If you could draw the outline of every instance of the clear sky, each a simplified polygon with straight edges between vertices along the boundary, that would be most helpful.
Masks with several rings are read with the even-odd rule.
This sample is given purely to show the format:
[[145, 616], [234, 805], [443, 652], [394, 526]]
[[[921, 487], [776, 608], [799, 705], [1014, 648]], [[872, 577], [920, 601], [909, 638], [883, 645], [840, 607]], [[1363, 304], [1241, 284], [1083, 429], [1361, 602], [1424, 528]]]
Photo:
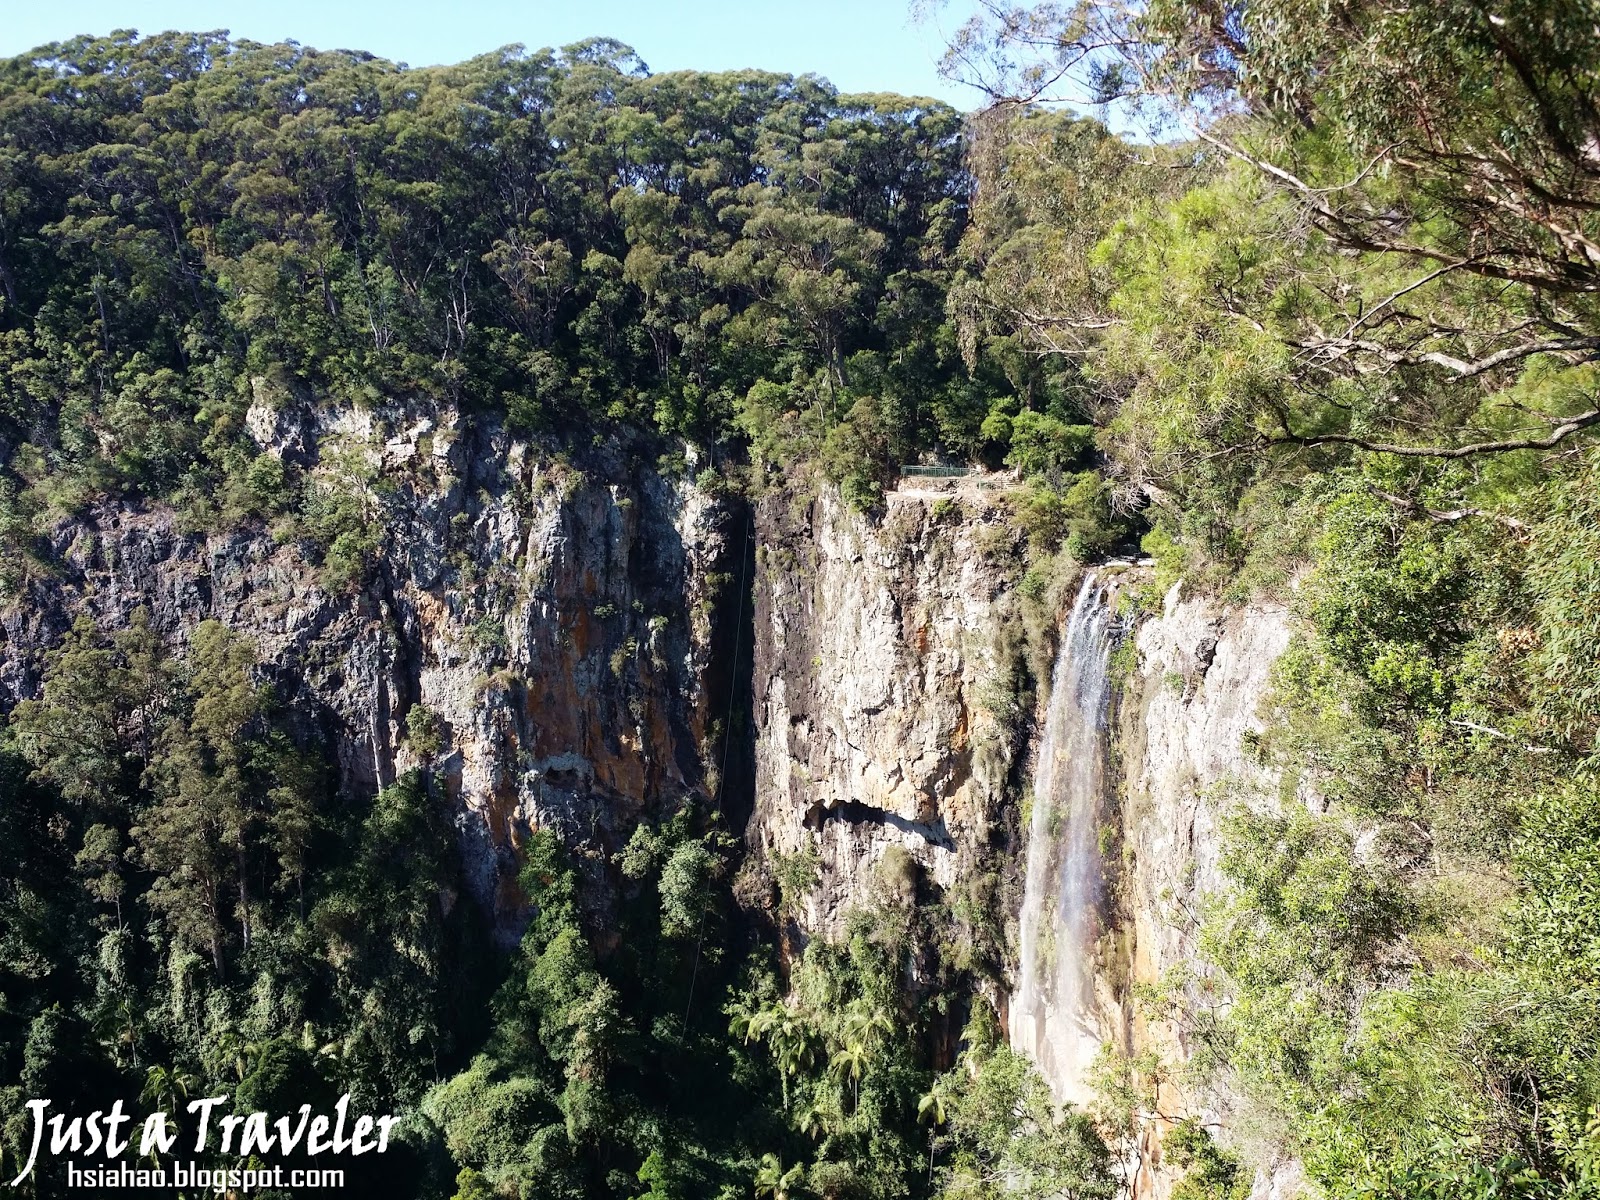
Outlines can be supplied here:
[[611, 36], [631, 45], [653, 70], [760, 68], [792, 73], [815, 72], [845, 91], [885, 91], [938, 96], [966, 110], [977, 105], [975, 92], [940, 80], [935, 65], [942, 46], [942, 30], [958, 20], [965, 6], [956, 0], [935, 23], [919, 24], [911, 18], [909, 0], [13, 0], [11, 0], [0, 0], [0, 58], [74, 35], [132, 28], [141, 31], [228, 29], [237, 37], [269, 42], [290, 39], [315, 47], [360, 49], [417, 66], [453, 62], [515, 42], [534, 48], [565, 45], [589, 36]]

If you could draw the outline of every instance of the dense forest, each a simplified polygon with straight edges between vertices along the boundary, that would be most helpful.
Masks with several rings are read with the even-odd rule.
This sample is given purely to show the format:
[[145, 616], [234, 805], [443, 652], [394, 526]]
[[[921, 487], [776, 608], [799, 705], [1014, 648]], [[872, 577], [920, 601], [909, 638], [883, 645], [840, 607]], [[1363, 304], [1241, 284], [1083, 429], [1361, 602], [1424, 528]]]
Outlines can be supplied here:
[[[1063, 1111], [999, 1029], [1004, 946], [949, 946], [912, 885], [886, 872], [839, 939], [788, 953], [739, 902], [740, 836], [709, 802], [651, 814], [613, 861], [619, 900], [600, 938], [567, 847], [543, 831], [524, 846], [528, 928], [506, 953], [463, 892], [455, 832], [430, 765], [368, 796], [339, 788], [325, 748], [297, 737], [247, 638], [209, 621], [174, 648], [141, 617], [115, 630], [80, 621], [41, 663], [42, 694], [14, 705], [0, 740], [0, 1169], [27, 1158], [29, 1096], [86, 1111], [119, 1094], [153, 1109], [227, 1091], [238, 1111], [289, 1112], [351, 1092], [360, 1110], [404, 1114], [391, 1151], [362, 1175], [363, 1193], [444, 1197], [1110, 1197], [1123, 1193], [1116, 1157], [1164, 1072], [1223, 1077], [1326, 1196], [1556, 1197], [1600, 1192], [1600, 450], [1600, 35], [1586, 4], [1265, 0], [1200, 7], [1159, 1], [983, 8], [952, 45], [947, 68], [990, 91], [982, 113], [761, 72], [656, 74], [613, 40], [412, 70], [365, 55], [190, 35], [85, 37], [0, 63], [0, 603], [20, 607], [53, 571], [51, 529], [97, 504], [167, 505], [194, 532], [257, 525], [302, 548], [328, 589], [359, 591], [386, 552], [381, 478], [332, 489], [250, 439], [246, 411], [276, 394], [369, 408], [390, 396], [479, 415], [557, 452], [601, 443], [734, 495], [830, 485], [870, 522], [904, 463], [972, 464], [1012, 472], [1001, 503], [1023, 539], [1019, 588], [1039, 612], [1078, 565], [1141, 545], [1156, 565], [1128, 620], [1173, 585], [1288, 601], [1300, 634], [1278, 665], [1255, 753], [1285, 781], [1277, 810], [1240, 805], [1225, 829], [1228, 888], [1199, 919], [1217, 1006], [1180, 1015], [1197, 1050], [1187, 1064], [1106, 1061], [1101, 1104]], [[1168, 1135], [1181, 1200], [1239, 1200], [1255, 1165], [1195, 1122]], [[414, 706], [409, 743], [428, 764], [440, 735]], [[785, 899], [808, 886], [804, 858], [776, 864]], [[1125, 137], [1059, 103], [1069, 96], [1134, 129]]]
[[7, 549], [26, 555], [28, 522], [102, 494], [167, 496], [204, 522], [291, 512], [346, 557], [371, 536], [345, 515], [297, 505], [295, 481], [252, 459], [241, 421], [254, 387], [306, 387], [351, 400], [403, 393], [496, 410], [524, 430], [630, 427], [708, 447], [745, 439], [780, 458], [819, 457], [857, 503], [869, 505], [894, 466], [926, 452], [1004, 457], [1016, 433], [983, 423], [1022, 388], [1033, 400], [1019, 438], [1033, 459], [1070, 463], [1090, 434], [1052, 374], [999, 338], [983, 354], [961, 339], [945, 303], [970, 205], [960, 115], [945, 105], [890, 96], [841, 96], [822, 81], [759, 73], [651, 75], [621, 44], [595, 40], [557, 54], [506, 51], [448, 69], [404, 70], [367, 56], [172, 36], [68, 43], [5, 65], [6, 196], [0, 260], [6, 342]]

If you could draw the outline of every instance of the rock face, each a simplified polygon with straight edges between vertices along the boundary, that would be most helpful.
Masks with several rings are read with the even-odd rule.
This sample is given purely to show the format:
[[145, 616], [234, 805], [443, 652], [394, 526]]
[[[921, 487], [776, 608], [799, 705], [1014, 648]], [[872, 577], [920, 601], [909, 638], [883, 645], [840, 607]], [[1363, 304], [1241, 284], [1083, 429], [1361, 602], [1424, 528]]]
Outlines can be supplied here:
[[941, 889], [990, 867], [1008, 784], [1026, 738], [995, 693], [994, 627], [999, 604], [1009, 593], [1008, 572], [983, 548], [1002, 518], [995, 509], [890, 495], [885, 516], [869, 523], [826, 492], [797, 506], [791, 498], [775, 495], [759, 505], [755, 623], [756, 808], [746, 838], [766, 859], [816, 850], [819, 883], [804, 899], [798, 921], [807, 932], [836, 933], [851, 905], [869, 901], [874, 870], [893, 846], [902, 848]]
[[[1168, 593], [1161, 613], [1142, 622], [1134, 633], [1139, 665], [1124, 686], [1120, 710], [1120, 813], [1126, 864], [1119, 886], [1121, 929], [1116, 975], [1127, 1050], [1152, 1049], [1174, 1066], [1186, 1062], [1192, 1049], [1182, 1016], [1148, 1023], [1128, 1000], [1128, 983], [1154, 983], [1176, 968], [1194, 973], [1188, 999], [1198, 1005], [1206, 967], [1198, 956], [1198, 915], [1206, 898], [1221, 886], [1218, 821], [1229, 806], [1238, 802], [1273, 802], [1278, 781], [1250, 752], [1251, 737], [1263, 727], [1257, 706], [1269, 688], [1271, 667], [1290, 642], [1291, 629], [1287, 607], [1265, 603], [1228, 607], [1206, 599], [1182, 598], [1181, 585]], [[1219, 1085], [1190, 1094], [1164, 1084], [1155, 1107], [1159, 1113], [1228, 1125], [1237, 1100]], [[1139, 1146], [1135, 1195], [1165, 1200], [1180, 1173], [1161, 1161], [1160, 1137], [1167, 1124], [1159, 1116], [1146, 1130]], [[1291, 1161], [1274, 1164], [1276, 1151], [1267, 1145], [1246, 1147], [1251, 1160], [1270, 1164], [1257, 1178], [1256, 1196], [1293, 1196], [1296, 1167]]]
[[[420, 762], [406, 718], [420, 704], [443, 734], [435, 771], [453, 808], [471, 888], [509, 942], [527, 915], [516, 881], [519, 847], [532, 829], [553, 828], [577, 851], [594, 895], [604, 893], [609, 859], [640, 818], [692, 795], [720, 806], [770, 880], [785, 858], [811, 858], [816, 872], [793, 914], [803, 936], [838, 934], [851, 907], [872, 903], [882, 864], [910, 862], [947, 894], [984, 875], [1004, 880], [993, 901], [1014, 935], [1022, 871], [1020, 812], [1036, 724], [1007, 690], [1006, 625], [1016, 620], [1016, 533], [984, 498], [894, 493], [876, 522], [850, 511], [832, 493], [767, 495], [754, 509], [643, 465], [653, 455], [616, 444], [570, 455], [461, 413], [392, 407], [317, 411], [263, 388], [247, 424], [262, 450], [327, 494], [355, 497], [382, 538], [359, 581], [333, 585], [316, 549], [293, 532], [247, 523], [220, 534], [186, 530], [171, 509], [108, 504], [56, 527], [51, 541], [57, 568], [0, 615], [0, 712], [41, 689], [43, 657], [80, 614], [118, 628], [141, 606], [175, 651], [209, 617], [251, 636], [300, 742], [330, 749], [345, 789], [369, 794]], [[1233, 799], [1271, 796], [1277, 784], [1248, 751], [1272, 665], [1291, 637], [1286, 609], [1268, 604], [1228, 607], [1175, 590], [1133, 632], [1137, 663], [1118, 683], [1108, 816], [1120, 827], [1123, 850], [1109, 929], [1095, 950], [1093, 996], [1127, 1051], [1151, 1048], [1175, 1064], [1191, 1053], [1183, 1019], [1148, 1021], [1131, 1002], [1132, 987], [1182, 967], [1199, 976], [1196, 911], [1220, 884], [1218, 818]], [[1162, 1162], [1158, 1118], [1134, 1152], [1135, 1196], [1166, 1200], [1178, 1173]], [[1221, 1088], [1185, 1094], [1167, 1085], [1158, 1111], [1226, 1122], [1235, 1101]], [[1294, 1165], [1258, 1177], [1259, 1197], [1293, 1195]], [[1142, 580], [1127, 568], [1113, 590]]]
[[[1039, 750], [1032, 742], [1042, 726], [1003, 699], [996, 633], [1015, 618], [1014, 574], [985, 547], [1002, 542], [1000, 510], [968, 503], [964, 514], [927, 497], [891, 494], [883, 518], [870, 523], [825, 494], [798, 505], [789, 497], [771, 497], [758, 508], [755, 647], [756, 801], [746, 838], [756, 858], [770, 863], [813, 850], [817, 884], [802, 898], [795, 918], [804, 933], [836, 935], [851, 907], [875, 902], [875, 870], [898, 847], [946, 892], [981, 872], [1004, 876], [1005, 920], [1014, 936], [1024, 856], [1017, 813]], [[1274, 802], [1278, 782], [1251, 752], [1272, 667], [1292, 636], [1287, 606], [1266, 602], [1234, 606], [1184, 594], [1180, 584], [1165, 595], [1163, 607], [1124, 631], [1134, 644], [1116, 683], [1105, 817], [1122, 835], [1104, 933], [1093, 952], [1092, 989], [1101, 1029], [1129, 1055], [1152, 1049], [1174, 1068], [1187, 1062], [1193, 1049], [1184, 1016], [1149, 1020], [1133, 1001], [1135, 988], [1187, 971], [1196, 978], [1189, 1000], [1199, 1004], [1206, 968], [1198, 956], [1198, 912], [1221, 885], [1219, 822], [1236, 801]], [[1169, 1121], [1149, 1119], [1128, 1164], [1135, 1197], [1166, 1200], [1182, 1172], [1162, 1159], [1161, 1140]], [[1228, 1124], [1240, 1102], [1214, 1082], [1187, 1092], [1165, 1084], [1155, 1106], [1160, 1114]], [[1297, 1165], [1264, 1143], [1241, 1146], [1251, 1161], [1268, 1163], [1255, 1181], [1258, 1200], [1297, 1195]], [[1123, 567], [1101, 573], [1112, 598], [1150, 582], [1144, 569]]]
[[[492, 913], [502, 938], [515, 938], [524, 915], [516, 883], [517, 847], [531, 829], [555, 826], [596, 872], [641, 814], [686, 795], [722, 793], [708, 763], [724, 757], [729, 696], [742, 697], [731, 653], [741, 606], [732, 586], [747, 548], [742, 507], [662, 476], [625, 447], [610, 446], [574, 459], [453, 411], [420, 414], [400, 407], [311, 413], [257, 404], [248, 424], [264, 450], [305, 471], [312, 484], [358, 498], [383, 536], [362, 584], [329, 588], [308, 544], [277, 540], [258, 523], [215, 535], [184, 530], [171, 509], [107, 505], [57, 527], [51, 540], [59, 567], [0, 617], [0, 710], [39, 692], [43, 656], [80, 613], [114, 629], [141, 606], [175, 650], [199, 622], [212, 617], [256, 639], [262, 666], [305, 743], [319, 742], [333, 752], [344, 788], [369, 794], [419, 762], [405, 732], [408, 711], [421, 704], [436, 718], [444, 742], [437, 768], [455, 811], [470, 887]], [[747, 807], [737, 785], [719, 800]]]

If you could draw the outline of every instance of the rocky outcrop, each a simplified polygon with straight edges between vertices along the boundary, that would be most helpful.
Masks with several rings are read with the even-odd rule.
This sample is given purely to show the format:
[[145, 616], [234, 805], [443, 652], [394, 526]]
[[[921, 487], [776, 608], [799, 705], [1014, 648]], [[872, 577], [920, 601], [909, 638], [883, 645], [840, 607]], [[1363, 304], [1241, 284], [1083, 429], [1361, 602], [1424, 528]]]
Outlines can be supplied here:
[[802, 899], [797, 917], [805, 932], [835, 933], [851, 906], [869, 902], [876, 868], [898, 846], [941, 889], [991, 869], [1007, 788], [1025, 736], [996, 689], [995, 622], [1012, 577], [989, 547], [1007, 539], [1000, 512], [982, 503], [891, 494], [881, 519], [869, 522], [826, 492], [799, 501], [775, 494], [759, 505], [755, 625], [756, 808], [746, 836], [762, 859], [816, 853], [817, 883]]
[[344, 788], [368, 795], [420, 761], [405, 722], [414, 705], [426, 708], [443, 737], [435, 768], [455, 813], [470, 887], [492, 912], [502, 937], [515, 937], [524, 913], [515, 881], [518, 846], [532, 828], [556, 827], [597, 874], [640, 815], [687, 795], [722, 793], [707, 760], [723, 758], [730, 695], [739, 696], [731, 652], [741, 608], [734, 586], [747, 546], [741, 507], [647, 466], [639, 449], [614, 443], [573, 456], [453, 410], [420, 412], [404, 406], [322, 411], [281, 398], [253, 406], [248, 426], [265, 452], [279, 457], [313, 488], [362, 506], [380, 538], [359, 581], [330, 587], [318, 550], [291, 530], [249, 523], [218, 533], [186, 529], [171, 508], [107, 504], [57, 526], [51, 538], [56, 566], [0, 617], [0, 710], [39, 692], [43, 657], [80, 613], [114, 629], [141, 607], [176, 651], [199, 622], [212, 617], [251, 637], [299, 740], [331, 751]]
[[[1168, 592], [1161, 612], [1140, 623], [1134, 634], [1138, 665], [1125, 683], [1120, 708], [1120, 819], [1124, 842], [1123, 871], [1118, 887], [1121, 927], [1117, 985], [1129, 1051], [1153, 1050], [1172, 1067], [1187, 1063], [1193, 1048], [1182, 1009], [1216, 1000], [1201, 995], [1209, 969], [1198, 953], [1199, 917], [1207, 898], [1221, 888], [1219, 821], [1231, 804], [1274, 801], [1278, 781], [1252, 752], [1253, 737], [1263, 728], [1259, 706], [1270, 685], [1270, 671], [1292, 636], [1288, 610], [1281, 604], [1226, 605], [1206, 598], [1185, 598], [1180, 584]], [[1218, 1081], [1201, 1086], [1164, 1083], [1138, 1149], [1136, 1196], [1165, 1200], [1180, 1173], [1162, 1160], [1160, 1140], [1170, 1117], [1192, 1116], [1237, 1138], [1236, 1098]], [[1256, 1197], [1293, 1196], [1297, 1168], [1270, 1145], [1243, 1146], [1250, 1161], [1267, 1163], [1256, 1181]], [[1130, 1000], [1131, 984], [1169, 982], [1180, 976], [1191, 980], [1176, 1012], [1152, 1020]]]
[[[899, 848], [940, 888], [951, 892], [975, 875], [998, 872], [1017, 885], [1022, 855], [1016, 810], [1037, 750], [1030, 742], [1039, 725], [1003, 697], [998, 634], [1016, 618], [1015, 579], [1004, 554], [1003, 509], [894, 492], [877, 522], [855, 515], [826, 493], [797, 504], [791, 497], [771, 497], [759, 507], [755, 629], [756, 809], [747, 835], [761, 862], [814, 853], [818, 874], [794, 914], [803, 932], [835, 935], [851, 907], [874, 903], [877, 867]], [[1182, 1009], [1156, 1020], [1133, 1000], [1139, 985], [1191, 978], [1191, 1003], [1200, 1004], [1208, 970], [1199, 953], [1199, 912], [1221, 885], [1219, 825], [1227, 808], [1240, 801], [1273, 802], [1278, 782], [1252, 751], [1272, 667], [1292, 636], [1287, 606], [1266, 602], [1237, 605], [1185, 594], [1181, 585], [1168, 591], [1160, 610], [1132, 623], [1117, 682], [1108, 820], [1122, 831], [1104, 937], [1094, 952], [1093, 994], [1104, 1033], [1131, 1055], [1152, 1049], [1170, 1068], [1182, 1068], [1194, 1050]], [[1164, 1200], [1183, 1173], [1162, 1159], [1161, 1138], [1172, 1117], [1193, 1116], [1215, 1129], [1232, 1125], [1239, 1101], [1222, 1082], [1164, 1084], [1129, 1165], [1136, 1196]], [[1255, 1191], [1262, 1200], [1296, 1195], [1297, 1167], [1269, 1144], [1240, 1146], [1252, 1162], [1266, 1162]], [[1111, 605], [1150, 585], [1147, 569], [1121, 565], [1100, 572]], [[1012, 885], [1003, 901], [1011, 921], [1021, 890]]]

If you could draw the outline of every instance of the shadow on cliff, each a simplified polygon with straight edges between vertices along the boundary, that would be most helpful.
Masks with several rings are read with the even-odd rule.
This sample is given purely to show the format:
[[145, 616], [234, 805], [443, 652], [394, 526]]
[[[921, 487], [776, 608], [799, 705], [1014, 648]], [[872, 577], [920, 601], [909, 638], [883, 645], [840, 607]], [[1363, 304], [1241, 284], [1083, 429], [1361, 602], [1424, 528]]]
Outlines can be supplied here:
[[721, 631], [719, 651], [706, 674], [707, 695], [726, 704], [721, 715], [719, 785], [714, 800], [730, 831], [741, 837], [754, 812], [756, 745], [754, 712], [756, 539], [754, 516], [748, 505], [742, 502], [732, 509], [725, 570], [738, 581], [737, 586], [723, 590], [715, 614], [715, 628]]

